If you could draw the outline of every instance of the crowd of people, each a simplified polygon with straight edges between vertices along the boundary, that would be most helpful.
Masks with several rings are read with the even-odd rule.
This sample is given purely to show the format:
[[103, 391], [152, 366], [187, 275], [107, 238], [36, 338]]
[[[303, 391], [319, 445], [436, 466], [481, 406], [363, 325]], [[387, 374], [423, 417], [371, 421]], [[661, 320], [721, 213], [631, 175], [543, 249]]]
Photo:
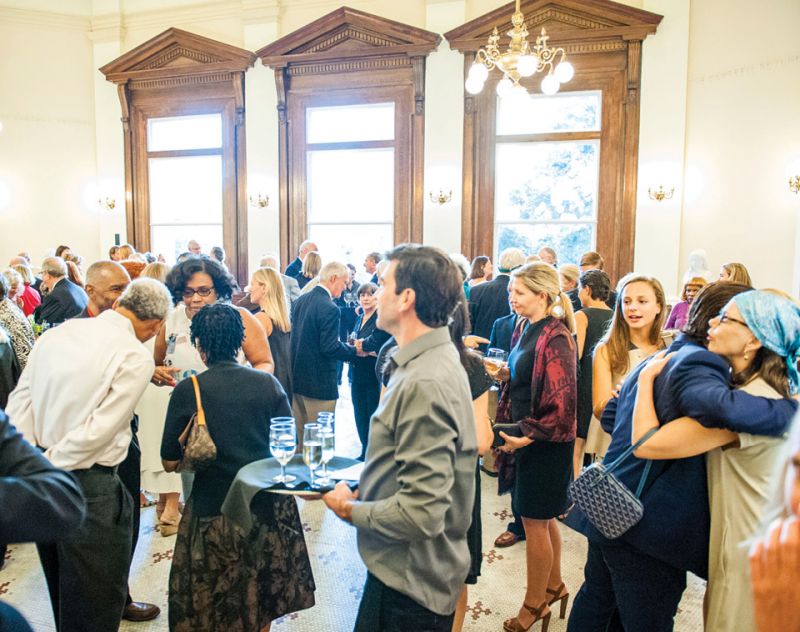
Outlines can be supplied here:
[[[127, 586], [145, 492], [155, 495], [158, 532], [176, 540], [169, 580], [169, 630], [268, 630], [275, 618], [315, 606], [315, 585], [296, 501], [290, 495], [258, 494], [249, 531], [232, 523], [221, 508], [239, 470], [268, 454], [271, 419], [293, 416], [301, 445], [304, 426], [335, 410], [343, 382], [349, 385], [363, 471], [357, 493], [343, 482], [320, 497], [328, 508], [356, 528], [367, 577], [355, 625], [356, 632], [463, 629], [469, 586], [481, 581], [481, 475], [496, 477], [499, 494], [509, 494], [513, 521], [495, 539], [496, 548], [524, 542], [527, 572], [519, 610], [502, 625], [507, 632], [547, 629], [554, 610], [572, 632], [614, 630], [658, 632], [671, 630], [689, 571], [707, 580], [705, 630], [800, 630], [800, 421], [794, 424], [800, 380], [800, 306], [779, 290], [755, 289], [743, 263], [724, 264], [716, 281], [694, 269], [685, 277], [679, 301], [671, 306], [659, 279], [633, 272], [613, 283], [598, 252], [586, 252], [577, 262], [561, 262], [550, 246], [527, 254], [516, 248], [470, 260], [428, 246], [406, 245], [367, 255], [362, 265], [323, 259], [315, 242], [306, 241], [282, 272], [277, 255], [266, 254], [243, 289], [227, 269], [224, 250], [191, 240], [173, 266], [128, 244], [111, 247], [108, 258], [88, 265], [62, 244], [34, 270], [28, 253], [20, 252], [0, 277], [0, 544], [36, 541], [58, 631], [116, 631], [122, 618], [141, 622], [160, 616], [157, 606], [135, 600]], [[572, 482], [604, 464], [644, 507], [640, 519], [617, 537], [608, 538], [592, 513], [569, 493]], [[561, 522], [585, 536], [589, 542], [582, 586], [566, 586], [561, 567]], [[194, 473], [182, 467], [187, 431], [201, 417], [216, 448], [212, 463]], [[0, 603], [0, 619], [26, 629], [18, 613]]]

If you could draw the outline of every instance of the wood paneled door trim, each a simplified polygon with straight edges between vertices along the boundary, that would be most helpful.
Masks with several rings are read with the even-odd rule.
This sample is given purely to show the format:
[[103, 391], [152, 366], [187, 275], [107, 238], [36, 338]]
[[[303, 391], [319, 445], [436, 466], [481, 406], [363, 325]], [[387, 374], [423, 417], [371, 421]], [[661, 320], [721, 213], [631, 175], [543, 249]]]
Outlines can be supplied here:
[[[597, 249], [606, 257], [608, 271], [614, 280], [632, 269], [634, 252], [641, 68], [641, 41], [656, 30], [663, 16], [606, 0], [523, 0], [521, 7], [531, 40], [545, 27], [552, 45], [563, 47], [575, 68], [575, 76], [561, 91], [602, 90], [602, 118], [600, 140], [600, 183], [598, 199]], [[495, 131], [497, 99], [495, 89], [500, 73], [494, 69], [482, 92], [474, 96], [464, 91], [465, 106], [463, 155], [462, 252], [469, 257], [492, 253], [494, 242], [494, 181], [496, 136]], [[494, 27], [503, 33], [509, 29], [514, 6], [512, 2], [444, 34], [451, 47], [464, 53], [464, 79], [479, 49], [484, 46]], [[521, 81], [530, 91], [539, 93], [540, 75]]]
[[124, 143], [127, 239], [140, 251], [150, 250], [150, 227], [147, 162], [148, 158], [146, 127], [148, 118], [197, 114], [220, 113], [222, 118], [223, 210], [223, 246], [228, 256], [228, 266], [242, 285], [247, 281], [247, 214], [244, 75], [257, 58], [252, 52], [174, 28], [170, 28], [99, 69], [108, 80], [117, 84], [122, 113]]
[[396, 129], [394, 146], [396, 155], [394, 242], [422, 241], [425, 57], [439, 45], [441, 37], [437, 34], [353, 9], [343, 7], [256, 51], [263, 64], [274, 70], [277, 91], [279, 130], [279, 211], [281, 235], [281, 258], [286, 263], [295, 256], [298, 246], [306, 237], [307, 209], [306, 205], [305, 136], [305, 108], [311, 106], [394, 101], [395, 105]]

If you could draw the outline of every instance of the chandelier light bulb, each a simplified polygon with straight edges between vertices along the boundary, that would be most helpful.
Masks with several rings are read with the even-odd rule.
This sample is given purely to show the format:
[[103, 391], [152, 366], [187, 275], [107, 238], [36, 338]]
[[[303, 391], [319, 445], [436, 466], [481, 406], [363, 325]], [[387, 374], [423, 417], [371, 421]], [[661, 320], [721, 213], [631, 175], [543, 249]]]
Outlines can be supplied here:
[[528, 77], [534, 75], [537, 69], [538, 61], [533, 55], [521, 55], [517, 62], [517, 70], [521, 77]]
[[504, 77], [497, 85], [496, 91], [499, 97], [503, 97], [508, 96], [509, 92], [513, 87], [513, 83], [508, 77]]
[[482, 84], [485, 82], [488, 77], [489, 72], [485, 65], [479, 62], [474, 62], [469, 70], [468, 79], [474, 79]]
[[559, 80], [552, 74], [548, 74], [541, 82], [541, 89], [543, 94], [548, 95], [552, 95], [556, 94], [559, 90], [560, 84]]
[[469, 76], [465, 83], [465, 88], [467, 92], [473, 95], [477, 95], [483, 90], [484, 82], [479, 80], [473, 76]]
[[569, 81], [573, 78], [574, 74], [574, 68], [570, 62], [566, 61], [562, 61], [555, 69], [555, 76], [560, 83], [565, 83]]

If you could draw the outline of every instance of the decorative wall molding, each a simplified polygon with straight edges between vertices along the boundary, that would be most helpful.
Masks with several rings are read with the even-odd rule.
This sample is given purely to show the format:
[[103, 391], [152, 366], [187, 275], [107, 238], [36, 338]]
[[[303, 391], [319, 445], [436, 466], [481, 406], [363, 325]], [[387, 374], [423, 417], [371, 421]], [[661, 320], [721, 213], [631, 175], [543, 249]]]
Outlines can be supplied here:
[[526, 25], [530, 32], [538, 32], [541, 25], [547, 22], [552, 22], [582, 29], [596, 29], [620, 26], [620, 22], [594, 17], [590, 18], [560, 10], [552, 8], [534, 14], [526, 20]]
[[176, 44], [159, 55], [136, 66], [131, 70], [149, 70], [163, 67], [180, 57], [186, 58], [201, 64], [206, 64], [220, 62], [224, 60], [220, 57], [203, 52], [195, 50]]
[[216, 73], [205, 75], [198, 75], [158, 79], [146, 80], [133, 80], [128, 83], [131, 90], [137, 90], [157, 88], [167, 88], [198, 85], [230, 81], [235, 74], [226, 72], [224, 73]]
[[287, 71], [290, 76], [298, 76], [318, 74], [326, 74], [346, 72], [357, 72], [361, 71], [411, 67], [411, 59], [407, 57], [403, 58], [399, 57], [393, 58], [356, 59], [347, 61], [335, 61], [323, 63], [319, 63], [291, 65]]
[[350, 27], [347, 27], [322, 41], [313, 44], [306, 47], [300, 47], [294, 52], [301, 53], [311, 53], [324, 51], [328, 50], [345, 41], [352, 40], [362, 42], [377, 47], [384, 47], [401, 44], [402, 42], [384, 37], [379, 35]]
[[89, 17], [66, 14], [6, 7], [0, 7], [0, 25], [15, 24], [21, 24], [38, 27], [81, 32], [88, 32], [91, 27], [91, 21]]

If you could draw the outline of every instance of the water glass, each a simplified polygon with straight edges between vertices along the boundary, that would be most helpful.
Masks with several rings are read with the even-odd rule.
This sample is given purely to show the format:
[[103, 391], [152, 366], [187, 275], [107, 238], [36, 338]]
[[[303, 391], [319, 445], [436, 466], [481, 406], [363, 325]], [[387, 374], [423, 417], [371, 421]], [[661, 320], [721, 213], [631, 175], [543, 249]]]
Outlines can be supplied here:
[[272, 455], [281, 465], [281, 474], [272, 478], [273, 482], [282, 483], [286, 483], [294, 481], [296, 477], [286, 473], [285, 468], [295, 453], [297, 444], [295, 419], [291, 417], [277, 417], [271, 419], [270, 426], [269, 448]]
[[322, 470], [318, 481], [321, 485], [330, 483], [327, 470], [327, 464], [335, 455], [335, 420], [334, 413], [328, 412], [322, 412], [318, 414], [317, 422], [321, 427], [321, 436], [323, 449], [322, 460]]
[[310, 471], [310, 482], [312, 487], [314, 487], [314, 472], [319, 467], [322, 462], [322, 456], [323, 450], [321, 434], [321, 426], [315, 423], [313, 424], [307, 424], [304, 426], [303, 447], [303, 459]]

